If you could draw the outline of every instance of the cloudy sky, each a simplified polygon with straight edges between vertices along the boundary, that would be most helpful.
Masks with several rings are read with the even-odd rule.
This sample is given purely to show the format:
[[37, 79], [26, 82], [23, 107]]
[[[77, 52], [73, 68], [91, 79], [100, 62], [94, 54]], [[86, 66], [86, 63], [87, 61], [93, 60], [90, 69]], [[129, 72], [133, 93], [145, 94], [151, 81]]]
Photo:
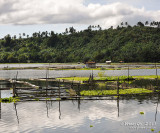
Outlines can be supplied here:
[[43, 31], [50, 31], [52, 30], [59, 33], [65, 31], [65, 28], [73, 26], [78, 30], [82, 30], [86, 28], [90, 25], [100, 25], [103, 29], [108, 28], [111, 26], [116, 26], [123, 22], [127, 22], [131, 25], [135, 24], [139, 21], [145, 22], [146, 21], [160, 21], [160, 0], [0, 0], [0, 38], [8, 34], [14, 35], [14, 34], [18, 35], [20, 33], [25, 33], [30, 35], [34, 32]]

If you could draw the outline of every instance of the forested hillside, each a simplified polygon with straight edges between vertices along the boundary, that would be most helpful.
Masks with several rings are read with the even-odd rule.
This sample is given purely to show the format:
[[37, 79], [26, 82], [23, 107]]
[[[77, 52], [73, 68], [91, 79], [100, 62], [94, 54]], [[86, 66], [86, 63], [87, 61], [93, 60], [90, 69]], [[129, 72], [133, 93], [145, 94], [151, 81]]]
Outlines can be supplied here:
[[86, 30], [78, 32], [72, 27], [68, 28], [64, 33], [59, 34], [55, 34], [54, 31], [48, 32], [39, 32], [35, 33], [30, 37], [24, 33], [18, 37], [12, 37], [9, 35], [5, 36], [4, 39], [0, 39], [0, 63], [33, 62], [50, 62], [54, 63], [59, 62], [83, 62], [91, 60], [98, 62], [104, 62], [107, 60], [112, 60], [112, 62], [118, 62], [122, 60], [125, 62], [151, 62], [160, 61], [160, 28], [151, 26], [146, 26], [142, 23], [140, 21], [137, 25], [132, 27], [128, 25], [123, 26], [122, 24], [115, 29], [111, 28], [102, 30], [100, 26], [89, 26]]

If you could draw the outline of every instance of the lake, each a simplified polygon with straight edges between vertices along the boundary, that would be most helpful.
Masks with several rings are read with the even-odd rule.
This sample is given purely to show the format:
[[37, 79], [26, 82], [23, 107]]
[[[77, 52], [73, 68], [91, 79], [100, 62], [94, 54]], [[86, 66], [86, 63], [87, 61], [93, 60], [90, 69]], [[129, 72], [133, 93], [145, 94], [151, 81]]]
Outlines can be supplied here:
[[[11, 64], [13, 63], [9, 64], [5, 63], [6, 64], [0, 64], [0, 68], [5, 68], [20, 67], [18, 68], [23, 67], [49, 67], [47, 66], [54, 67], [75, 67], [80, 66], [78, 67], [83, 67], [86, 65], [82, 63], [81, 64], [71, 63], [17, 63], [13, 64], [15, 63]], [[114, 66], [121, 67], [128, 67], [126, 66], [133, 67], [147, 67], [147, 66], [151, 67], [155, 67], [155, 65], [153, 64], [147, 64], [143, 65], [139, 64], [133, 64], [123, 65], [125, 64], [117, 65], [108, 65], [105, 63], [96, 63], [98, 64], [95, 66], [101, 67], [99, 66], [106, 67], [110, 67]], [[160, 65], [158, 64], [157, 64], [158, 68]]]
[[[160, 130], [160, 103], [159, 96], [156, 94], [149, 96], [145, 97], [141, 96], [127, 97], [122, 97], [120, 96], [119, 100], [117, 97], [105, 99], [106, 98], [97, 98], [97, 100], [86, 100], [82, 99], [72, 100], [64, 100], [60, 101], [56, 100], [50, 101], [51, 100], [35, 101], [22, 101], [15, 103], [0, 103], [0, 132], [9, 133], [71, 133], [137, 133], [151, 133], [153, 128], [155, 133], [158, 133]], [[46, 70], [40, 70], [26, 69], [24, 70], [0, 70], [0, 78], [15, 78], [18, 71], [18, 79], [41, 78], [46, 78]], [[64, 77], [75, 77], [73, 76], [88, 77], [92, 72], [92, 70], [49, 70], [49, 78]], [[129, 74], [133, 76], [138, 75], [156, 75], [156, 69], [137, 69], [135, 70], [130, 70]], [[105, 75], [110, 76], [115, 76], [128, 75], [128, 70], [104, 70], [105, 74]], [[3, 98], [12, 96], [12, 90], [0, 90], [0, 97]], [[146, 79], [143, 83], [139, 81], [135, 81], [131, 84], [135, 84], [139, 87], [148, 86], [151, 81], [146, 81]], [[0, 88], [11, 87], [13, 85], [6, 81], [0, 81]], [[30, 81], [37, 85], [41, 85], [44, 89], [46, 86], [45, 81]], [[93, 72], [94, 76], [98, 76], [98, 73], [104, 71], [102, 70], [94, 70]], [[51, 87], [56, 87], [57, 83], [53, 82], [50, 82], [47, 84]], [[155, 85], [157, 81], [153, 81], [152, 84]], [[160, 75], [160, 69], [158, 69], [158, 75]], [[45, 66], [47, 64], [41, 64]], [[60, 86], [63, 88], [63, 84]]]
[[[36, 78], [34, 79], [41, 78], [45, 78], [46, 76], [46, 70], [38, 70], [30, 69], [27, 69], [23, 70], [0, 70], [0, 78], [4, 78], [6, 79], [11, 78], [15, 78], [18, 71], [18, 78], [23, 79]], [[50, 70], [49, 72], [49, 76], [50, 78], [65, 77], [75, 77], [73, 76], [80, 77], [89, 77], [92, 72], [92, 70]], [[105, 72], [104, 74], [108, 76], [117, 76], [128, 75], [128, 70], [93, 70], [93, 72], [94, 76], [98, 76], [98, 73], [103, 71]], [[156, 70], [154, 69], [137, 69], [133, 70], [129, 70], [129, 75], [133, 76], [142, 75], [156, 75]], [[157, 69], [157, 74], [160, 75], [160, 69]]]
[[[145, 99], [141, 99], [135, 97], [135, 98], [116, 100], [79, 100], [57, 101], [32, 101], [13, 103], [0, 103], [0, 132], [5, 133], [22, 133], [20, 132], [31, 133], [31, 132], [38, 133], [96, 133], [100, 132], [101, 133], [138, 133], [136, 132], [145, 133], [151, 133], [151, 129], [154, 129], [156, 133], [160, 130], [160, 106], [158, 106], [159, 102], [157, 101], [158, 97], [152, 97]], [[1, 96], [9, 96], [9, 91], [1, 91]], [[140, 112], [145, 112], [142, 116]]]

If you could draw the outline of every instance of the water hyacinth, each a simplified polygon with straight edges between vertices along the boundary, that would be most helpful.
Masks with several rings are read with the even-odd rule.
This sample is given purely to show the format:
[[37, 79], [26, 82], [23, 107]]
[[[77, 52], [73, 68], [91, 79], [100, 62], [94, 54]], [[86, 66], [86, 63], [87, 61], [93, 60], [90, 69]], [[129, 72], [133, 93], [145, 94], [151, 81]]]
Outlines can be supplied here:
[[0, 102], [5, 103], [9, 103], [14, 102], [15, 103], [21, 100], [18, 98], [20, 97], [16, 97], [12, 98], [14, 97], [11, 97], [7, 98], [2, 98], [1, 97]]
[[[84, 96], [86, 95], [87, 96], [88, 95], [90, 96], [94, 95], [92, 96], [97, 95], [116, 95], [117, 94], [117, 90], [84, 90], [79, 93]], [[137, 94], [146, 93], [152, 93], [152, 90], [148, 90], [143, 88], [134, 88], [132, 89], [127, 89], [123, 90], [125, 89], [120, 89], [119, 92], [119, 94], [136, 94], [139, 93]]]

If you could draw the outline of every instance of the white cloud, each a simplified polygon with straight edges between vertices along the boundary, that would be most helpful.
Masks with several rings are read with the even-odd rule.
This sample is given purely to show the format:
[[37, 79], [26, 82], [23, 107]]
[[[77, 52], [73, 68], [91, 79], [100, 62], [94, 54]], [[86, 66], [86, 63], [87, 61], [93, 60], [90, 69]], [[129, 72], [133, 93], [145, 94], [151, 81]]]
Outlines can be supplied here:
[[36, 0], [0, 0], [0, 23], [1, 25], [6, 24], [14, 24], [18, 25], [25, 24], [27, 25], [32, 24], [62, 24], [66, 23], [77, 24], [86, 24], [90, 25], [95, 24], [99, 24], [103, 27], [107, 28], [111, 26], [115, 26], [119, 24], [123, 21], [127, 21], [130, 24], [135, 24], [139, 21], [143, 21], [143, 22], [148, 20], [151, 21], [155, 20], [156, 21], [160, 21], [160, 10], [158, 11], [148, 11], [143, 8], [137, 8], [130, 5], [118, 2], [104, 5], [98, 4], [92, 4], [84, 5], [84, 0], [46, 0], [42, 1]]

